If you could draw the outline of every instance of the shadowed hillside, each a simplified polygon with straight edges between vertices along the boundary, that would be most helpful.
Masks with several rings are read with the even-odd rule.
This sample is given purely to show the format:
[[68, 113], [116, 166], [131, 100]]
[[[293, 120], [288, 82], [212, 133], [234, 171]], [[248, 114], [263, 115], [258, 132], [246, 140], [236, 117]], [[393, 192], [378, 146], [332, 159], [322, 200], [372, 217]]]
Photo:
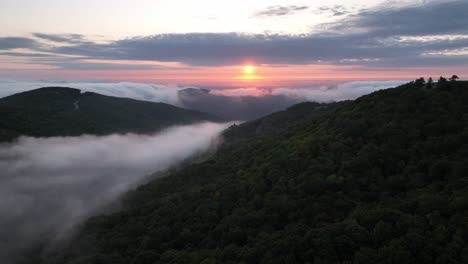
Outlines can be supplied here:
[[128, 195], [126, 208], [120, 212], [90, 219], [72, 242], [45, 256], [35, 258], [33, 263], [314, 263], [467, 263], [468, 257], [468, 82], [449, 82], [435, 87], [421, 86], [415, 83], [373, 93], [355, 100], [321, 108], [318, 104], [303, 104], [260, 120], [233, 127], [225, 133], [226, 144], [217, 154], [203, 163], [191, 165], [167, 177], [153, 181]]
[[184, 109], [162, 103], [155, 103], [123, 98], [111, 97], [89, 92], [82, 93], [77, 89], [57, 87], [47, 87], [17, 94], [0, 99], [0, 141], [10, 141], [21, 135], [38, 136], [75, 136], [83, 134], [93, 134], [100, 135], [114, 133], [125, 133], [129, 132], [142, 133], [151, 133], [171, 125], [188, 124], [203, 121], [221, 121], [216, 117], [203, 113]]

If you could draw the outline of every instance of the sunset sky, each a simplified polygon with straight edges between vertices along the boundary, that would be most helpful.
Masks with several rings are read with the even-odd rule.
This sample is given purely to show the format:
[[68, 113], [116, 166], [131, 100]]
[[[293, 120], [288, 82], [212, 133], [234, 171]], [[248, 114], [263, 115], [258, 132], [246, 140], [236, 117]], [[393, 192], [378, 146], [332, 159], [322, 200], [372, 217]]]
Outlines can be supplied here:
[[[306, 85], [311, 82], [327, 80], [407, 80], [422, 76], [433, 76], [457, 74], [462, 77], [468, 75], [468, 1], [425, 0], [403, 1], [366, 0], [362, 1], [342, 0], [312, 1], [246, 0], [230, 1], [208, 0], [191, 1], [173, 0], [137, 0], [133, 1], [115, 0], [45, 0], [41, 1], [19, 0], [1, 0], [0, 8], [0, 78], [127, 81], [230, 87], [273, 87]], [[244, 70], [247, 65], [252, 66], [251, 71]]]

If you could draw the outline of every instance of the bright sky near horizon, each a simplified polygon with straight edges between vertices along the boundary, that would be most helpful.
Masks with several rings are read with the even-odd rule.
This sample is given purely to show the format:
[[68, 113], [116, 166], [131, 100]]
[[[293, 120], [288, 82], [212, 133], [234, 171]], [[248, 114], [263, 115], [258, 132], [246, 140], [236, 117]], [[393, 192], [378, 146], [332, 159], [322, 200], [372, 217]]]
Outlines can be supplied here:
[[[421, 76], [457, 73], [462, 76], [468, 74], [468, 0], [328, 0], [324, 1], [248, 0], [227, 1], [211, 0], [190, 1], [186, 0], [68, 0], [44, 0], [40, 1], [20, 0], [1, 0], [0, 8], [0, 78], [96, 79], [229, 86], [270, 86], [295, 85], [323, 79], [411, 79]], [[255, 69], [251, 74], [242, 69], [250, 63]]]

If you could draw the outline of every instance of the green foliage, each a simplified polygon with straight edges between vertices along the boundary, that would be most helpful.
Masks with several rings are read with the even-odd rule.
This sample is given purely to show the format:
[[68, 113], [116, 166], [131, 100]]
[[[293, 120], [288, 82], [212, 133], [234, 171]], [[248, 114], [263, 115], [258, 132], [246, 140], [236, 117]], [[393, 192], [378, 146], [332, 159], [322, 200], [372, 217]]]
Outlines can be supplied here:
[[468, 82], [445, 82], [431, 89], [410, 83], [397, 88], [380, 91], [360, 98], [354, 101], [321, 108], [316, 104], [304, 104], [260, 120], [233, 127], [224, 134], [226, 142], [216, 155], [204, 162], [191, 165], [167, 177], [150, 182], [126, 196], [126, 207], [119, 212], [90, 219], [71, 243], [64, 245], [54, 253], [44, 254], [41, 263], [199, 263], [464, 263], [468, 258], [468, 176], [467, 172], [468, 148]]
[[75, 136], [83, 134], [92, 134], [101, 135], [113, 133], [126, 133], [130, 132], [141, 133], [151, 133], [171, 125], [186, 124], [202, 121], [219, 121], [218, 118], [199, 112], [187, 110], [161, 103], [153, 103], [124, 98], [111, 97], [89, 92], [82, 93], [77, 89], [54, 87], [48, 87], [13, 95], [0, 99], [0, 141], [11, 141], [21, 135], [38, 136]]

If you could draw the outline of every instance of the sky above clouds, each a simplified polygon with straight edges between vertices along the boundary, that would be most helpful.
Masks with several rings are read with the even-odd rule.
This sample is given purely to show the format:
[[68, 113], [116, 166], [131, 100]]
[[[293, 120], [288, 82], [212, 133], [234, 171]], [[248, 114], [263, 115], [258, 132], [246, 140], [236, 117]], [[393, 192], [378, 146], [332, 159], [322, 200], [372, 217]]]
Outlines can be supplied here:
[[[0, 77], [17, 78], [45, 78], [54, 79], [132, 81], [187, 84], [223, 87], [277, 87], [302, 85], [319, 80], [368, 80], [413, 79], [419, 76], [459, 74], [462, 78], [468, 72], [468, 0], [406, 0], [330, 1], [280, 1], [276, 0], [238, 1], [217, 1], [213, 0], [195, 1], [168, 0], [110, 1], [70, 1], [48, 0], [44, 1], [4, 0], [0, 5], [0, 23], [4, 25], [0, 31]], [[256, 66], [255, 74], [246, 76], [241, 68], [249, 63]]]

